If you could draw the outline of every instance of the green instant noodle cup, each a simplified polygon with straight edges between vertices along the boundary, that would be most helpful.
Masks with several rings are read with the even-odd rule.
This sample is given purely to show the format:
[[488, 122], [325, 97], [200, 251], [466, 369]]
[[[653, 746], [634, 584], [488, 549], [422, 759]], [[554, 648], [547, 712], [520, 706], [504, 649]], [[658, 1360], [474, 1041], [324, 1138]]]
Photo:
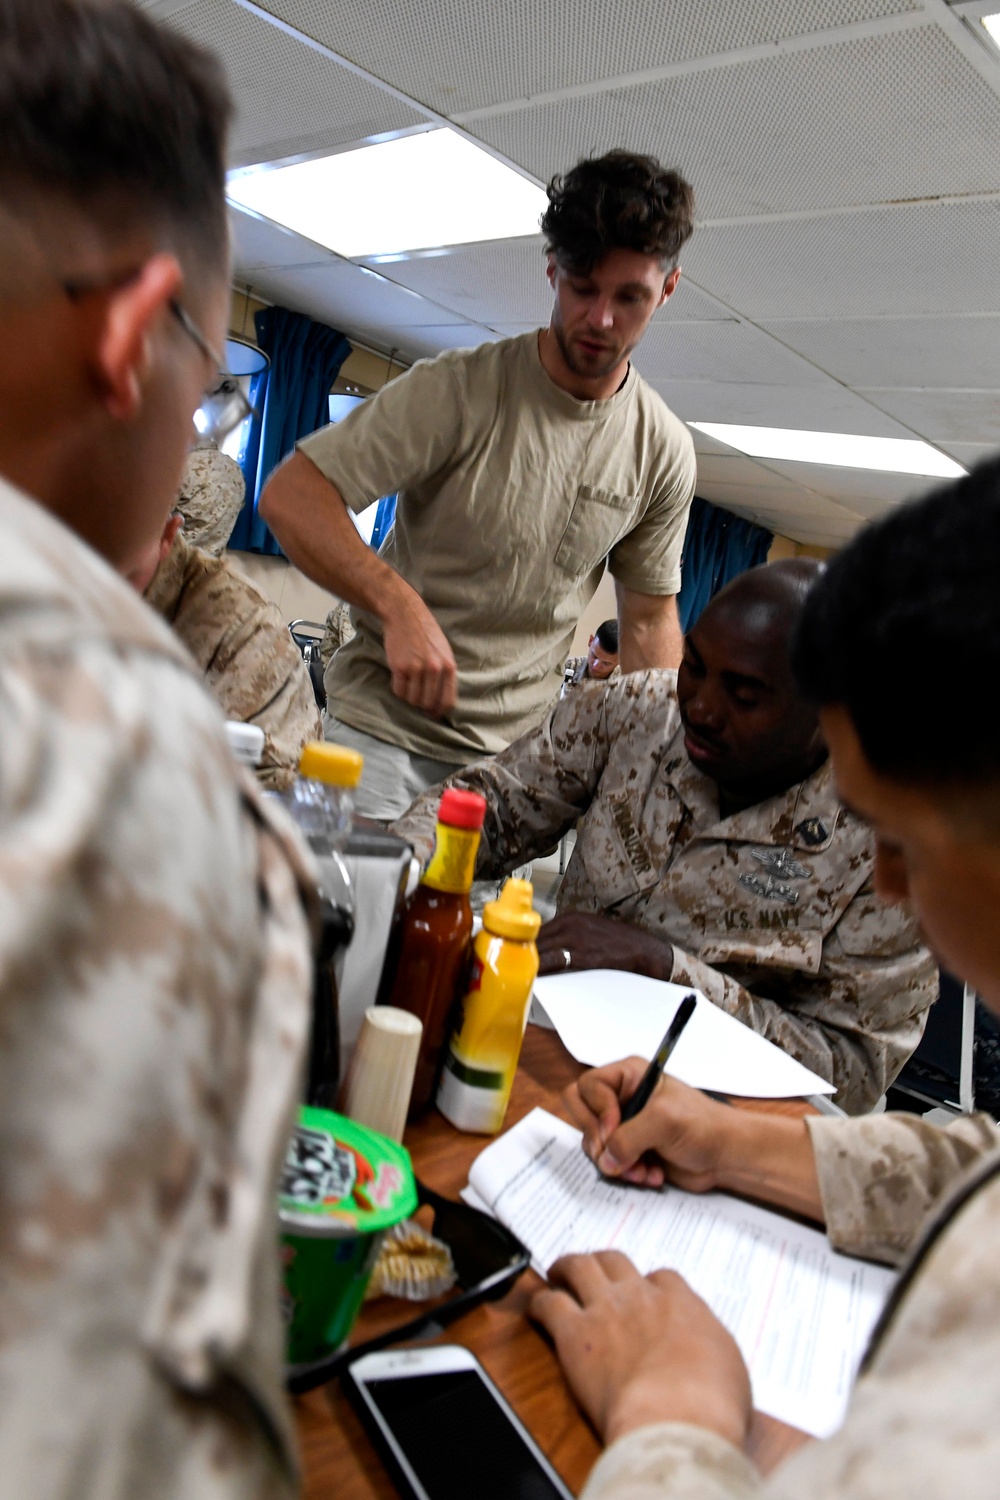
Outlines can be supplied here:
[[334, 1112], [303, 1106], [283, 1166], [279, 1195], [284, 1271], [284, 1309], [288, 1326], [288, 1362], [293, 1366], [307, 1365], [328, 1357], [345, 1344], [358, 1311], [385, 1232], [417, 1209], [417, 1194], [409, 1154], [401, 1145]]

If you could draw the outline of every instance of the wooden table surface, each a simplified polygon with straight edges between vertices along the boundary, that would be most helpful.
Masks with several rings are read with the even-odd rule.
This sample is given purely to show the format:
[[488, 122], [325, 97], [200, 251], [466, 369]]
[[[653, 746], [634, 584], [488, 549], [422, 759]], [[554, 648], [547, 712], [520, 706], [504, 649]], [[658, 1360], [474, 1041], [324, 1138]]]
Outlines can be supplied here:
[[[461, 1344], [473, 1351], [573, 1492], [578, 1493], [600, 1452], [599, 1443], [576, 1407], [548, 1342], [524, 1316], [528, 1298], [540, 1282], [533, 1272], [527, 1272], [504, 1300], [475, 1309], [446, 1331], [440, 1341]], [[304, 1469], [304, 1500], [393, 1500], [397, 1493], [337, 1381], [294, 1401]], [[565, 1117], [560, 1094], [583, 1070], [566, 1051], [555, 1033], [529, 1024], [506, 1121], [509, 1128], [538, 1104]], [[459, 1133], [434, 1110], [422, 1122], [408, 1129], [405, 1139], [418, 1175], [430, 1187], [452, 1198], [466, 1185], [471, 1164], [487, 1142], [485, 1137]], [[749, 1453], [764, 1474], [808, 1438], [770, 1417], [754, 1414]], [[366, 1305], [351, 1337], [354, 1343], [415, 1315], [419, 1308], [389, 1298]], [[741, 1106], [801, 1115], [809, 1108], [800, 1101], [740, 1101]]]

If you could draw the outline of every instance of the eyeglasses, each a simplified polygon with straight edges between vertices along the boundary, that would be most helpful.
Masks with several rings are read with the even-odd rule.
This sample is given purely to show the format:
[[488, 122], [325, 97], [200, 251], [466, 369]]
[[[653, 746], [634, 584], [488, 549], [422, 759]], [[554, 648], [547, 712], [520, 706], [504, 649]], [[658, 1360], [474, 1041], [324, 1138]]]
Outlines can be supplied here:
[[[171, 315], [217, 373], [215, 378], [206, 389], [192, 418], [194, 441], [200, 444], [219, 444], [255, 412], [237, 377], [224, 372], [222, 356], [215, 350], [196, 322], [177, 298], [171, 298], [168, 304]], [[65, 279], [60, 282], [63, 290], [72, 301], [99, 291], [111, 290], [126, 284], [136, 276], [135, 270], [104, 279]]]
[[197, 324], [179, 301], [175, 298], [170, 300], [169, 309], [186, 334], [219, 373], [217, 379], [205, 392], [193, 417], [193, 424], [198, 442], [219, 444], [250, 416], [254, 415], [254, 410], [237, 378], [222, 371], [223, 359], [213, 348]]

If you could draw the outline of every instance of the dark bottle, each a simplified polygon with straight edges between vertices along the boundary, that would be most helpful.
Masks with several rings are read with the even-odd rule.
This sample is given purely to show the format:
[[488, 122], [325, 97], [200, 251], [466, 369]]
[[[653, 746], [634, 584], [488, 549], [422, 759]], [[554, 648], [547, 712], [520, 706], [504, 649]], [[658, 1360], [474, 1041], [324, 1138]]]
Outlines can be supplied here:
[[325, 742], [306, 742], [301, 753], [298, 777], [285, 803], [315, 855], [320, 873], [320, 933], [314, 960], [312, 1023], [305, 1086], [305, 1103], [327, 1109], [335, 1109], [340, 1085], [340, 1039], [337, 967], [341, 953], [351, 940], [354, 928], [353, 898], [350, 879], [340, 854], [350, 834], [354, 791], [359, 781], [363, 762], [360, 753]]
[[414, 1013], [424, 1025], [410, 1105], [411, 1120], [432, 1102], [450, 1028], [451, 1013], [463, 981], [472, 932], [472, 912], [469, 897], [486, 806], [484, 798], [475, 793], [450, 788], [441, 795], [434, 854], [418, 886], [402, 909], [378, 1001]]

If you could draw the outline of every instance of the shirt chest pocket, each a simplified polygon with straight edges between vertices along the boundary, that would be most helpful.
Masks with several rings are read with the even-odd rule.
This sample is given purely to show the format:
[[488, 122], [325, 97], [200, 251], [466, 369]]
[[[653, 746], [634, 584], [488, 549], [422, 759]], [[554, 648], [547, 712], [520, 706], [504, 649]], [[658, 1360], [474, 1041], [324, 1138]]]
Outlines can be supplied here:
[[554, 558], [555, 565], [573, 577], [584, 576], [602, 563], [614, 545], [628, 528], [638, 504], [637, 497], [581, 484]]

